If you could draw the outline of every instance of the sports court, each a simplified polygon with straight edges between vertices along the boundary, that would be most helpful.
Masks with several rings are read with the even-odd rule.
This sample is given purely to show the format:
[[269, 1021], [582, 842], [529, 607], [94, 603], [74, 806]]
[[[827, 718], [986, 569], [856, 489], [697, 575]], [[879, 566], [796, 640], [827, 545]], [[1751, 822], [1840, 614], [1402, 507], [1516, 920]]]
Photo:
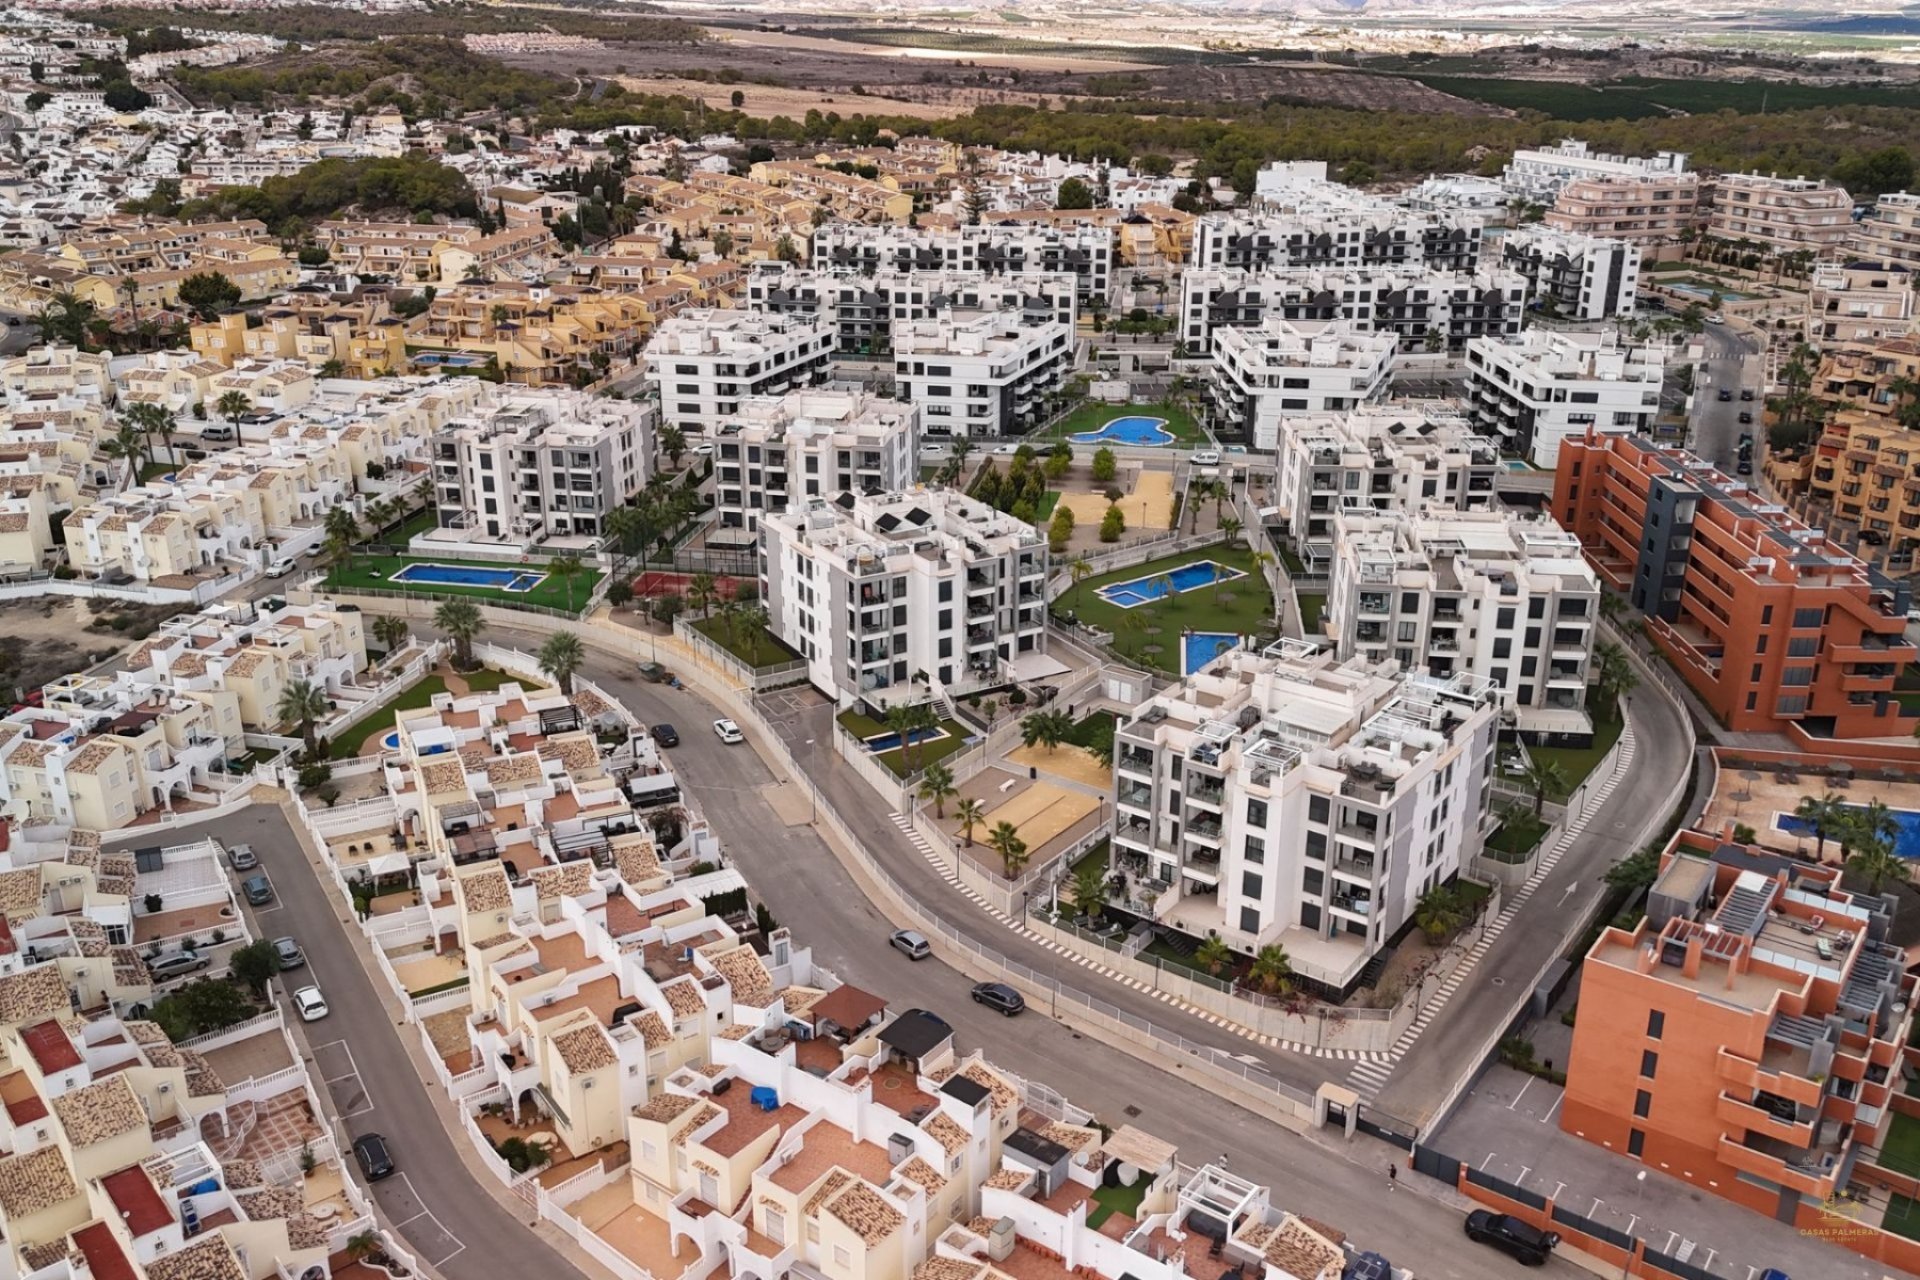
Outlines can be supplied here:
[[1057, 501], [1072, 508], [1076, 526], [1096, 528], [1110, 505], [1119, 506], [1129, 531], [1142, 530], [1162, 531], [1171, 528], [1173, 508], [1173, 477], [1170, 471], [1142, 470], [1136, 472], [1132, 491], [1111, 505], [1102, 493], [1063, 493]]
[[1003, 821], [1014, 824], [1029, 850], [1036, 852], [1097, 808], [1100, 802], [1096, 797], [1043, 782], [1035, 782], [1002, 805], [987, 812], [986, 821], [989, 829]]
[[1008, 753], [1007, 760], [1019, 766], [1036, 768], [1041, 772], [1083, 785], [1106, 789], [1112, 785], [1111, 773], [1090, 750], [1071, 744], [1063, 744], [1050, 750], [1043, 746], [1021, 746]]
[[[636, 597], [644, 599], [675, 593], [685, 595], [690, 588], [694, 575], [687, 573], [648, 570], [641, 573], [633, 580], [632, 587]], [[722, 598], [731, 598], [742, 579], [728, 576], [715, 576], [715, 589]]]

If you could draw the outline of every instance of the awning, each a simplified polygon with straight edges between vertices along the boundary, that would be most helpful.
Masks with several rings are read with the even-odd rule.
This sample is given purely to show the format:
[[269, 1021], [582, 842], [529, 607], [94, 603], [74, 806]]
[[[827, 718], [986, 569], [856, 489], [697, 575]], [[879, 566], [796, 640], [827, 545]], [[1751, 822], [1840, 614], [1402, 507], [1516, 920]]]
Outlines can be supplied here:
[[1177, 1152], [1174, 1145], [1129, 1125], [1123, 1125], [1112, 1134], [1103, 1145], [1102, 1149], [1109, 1157], [1149, 1173], [1157, 1173], [1170, 1166]]

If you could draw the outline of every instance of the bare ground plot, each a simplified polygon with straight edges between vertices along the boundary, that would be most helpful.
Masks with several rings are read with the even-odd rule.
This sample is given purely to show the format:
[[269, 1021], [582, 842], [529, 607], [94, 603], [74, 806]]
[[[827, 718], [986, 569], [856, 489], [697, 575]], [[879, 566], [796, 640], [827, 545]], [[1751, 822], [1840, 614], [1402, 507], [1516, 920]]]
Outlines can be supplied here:
[[15, 684], [23, 691], [31, 690], [117, 652], [127, 645], [118, 632], [86, 629], [96, 615], [86, 600], [52, 595], [0, 602], [0, 697], [12, 698]]
[[781, 116], [799, 120], [810, 110], [836, 110], [845, 113], [901, 115], [924, 119], [943, 119], [967, 113], [976, 104], [960, 101], [918, 101], [871, 91], [866, 95], [823, 93], [820, 89], [779, 87], [756, 84], [717, 84], [698, 80], [620, 76], [619, 81], [626, 89], [643, 94], [679, 96], [706, 100], [713, 105], [727, 104], [733, 92], [741, 92], [745, 101], [739, 109], [755, 119], [770, 119]]
[[1370, 110], [1477, 116], [1504, 116], [1513, 114], [1500, 108], [1448, 94], [1411, 79], [1335, 69], [1250, 63], [1233, 65], [1157, 68], [1148, 77], [1153, 83], [1153, 96], [1195, 100], [1255, 103], [1278, 97], [1323, 106]]

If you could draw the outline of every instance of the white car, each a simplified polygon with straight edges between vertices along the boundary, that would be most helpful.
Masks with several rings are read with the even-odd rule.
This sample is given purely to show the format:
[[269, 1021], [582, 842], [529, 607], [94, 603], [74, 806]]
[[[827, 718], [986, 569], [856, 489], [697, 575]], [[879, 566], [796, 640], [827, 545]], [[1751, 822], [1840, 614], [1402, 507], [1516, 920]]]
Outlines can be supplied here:
[[266, 576], [270, 578], [280, 578], [294, 571], [297, 567], [296, 559], [289, 556], [279, 556], [272, 561], [266, 571]]
[[1704, 318], [1705, 323], [1715, 325], [1720, 325], [1724, 323], [1724, 317], [1719, 313], [1707, 313]]
[[330, 1012], [319, 987], [309, 986], [295, 991], [292, 997], [303, 1021], [310, 1022], [326, 1017]]
[[689, 451], [693, 456], [702, 457], [715, 453], [715, 445], [709, 442], [703, 442], [692, 446]]
[[1195, 466], [1209, 466], [1218, 465], [1221, 461], [1221, 453], [1216, 450], [1200, 450], [1193, 454], [1191, 460]]
[[713, 727], [718, 737], [725, 745], [737, 745], [744, 742], [744, 736], [735, 722], [727, 718], [723, 718], [713, 721]]

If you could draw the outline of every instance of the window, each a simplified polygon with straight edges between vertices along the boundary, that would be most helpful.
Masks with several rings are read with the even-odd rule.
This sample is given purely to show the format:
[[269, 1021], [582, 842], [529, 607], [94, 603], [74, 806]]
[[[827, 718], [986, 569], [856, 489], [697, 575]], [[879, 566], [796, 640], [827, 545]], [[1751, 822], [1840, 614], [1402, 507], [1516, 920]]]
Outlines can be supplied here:
[[1795, 629], [1810, 628], [1817, 628], [1822, 625], [1824, 610], [1815, 606], [1814, 608], [1800, 608], [1795, 610], [1792, 624]]
[[1266, 801], [1257, 799], [1249, 799], [1246, 806], [1246, 821], [1249, 826], [1264, 829], [1268, 824], [1268, 806]]
[[1325, 861], [1327, 842], [1327, 837], [1321, 833], [1309, 831], [1305, 844], [1305, 855], [1309, 860], [1320, 861]]
[[1647, 1080], [1655, 1078], [1658, 1060], [1657, 1052], [1650, 1050], [1644, 1050], [1642, 1056], [1639, 1075]]
[[1648, 1118], [1650, 1113], [1651, 1096], [1650, 1092], [1643, 1090], [1636, 1091], [1633, 1115], [1637, 1118]]
[[1646, 1033], [1648, 1038], [1658, 1040], [1662, 1039], [1664, 1028], [1664, 1012], [1657, 1010], [1649, 1011]]
[[1261, 897], [1263, 892], [1263, 879], [1261, 875], [1250, 872], [1243, 873], [1242, 890], [1243, 896], [1257, 899]]
[[836, 1245], [834, 1249], [834, 1256], [837, 1267], [845, 1268], [850, 1266], [850, 1254], [847, 1247]]
[[1318, 869], [1310, 868], [1303, 872], [1302, 887], [1302, 894], [1313, 897], [1319, 897], [1324, 889], [1324, 872]]
[[1309, 809], [1309, 821], [1323, 824], [1328, 821], [1330, 812], [1330, 805], [1328, 797], [1316, 795], [1310, 798]]
[[1628, 1154], [1635, 1158], [1640, 1158], [1643, 1154], [1645, 1136], [1643, 1131], [1636, 1128], [1630, 1130], [1628, 1149]]

